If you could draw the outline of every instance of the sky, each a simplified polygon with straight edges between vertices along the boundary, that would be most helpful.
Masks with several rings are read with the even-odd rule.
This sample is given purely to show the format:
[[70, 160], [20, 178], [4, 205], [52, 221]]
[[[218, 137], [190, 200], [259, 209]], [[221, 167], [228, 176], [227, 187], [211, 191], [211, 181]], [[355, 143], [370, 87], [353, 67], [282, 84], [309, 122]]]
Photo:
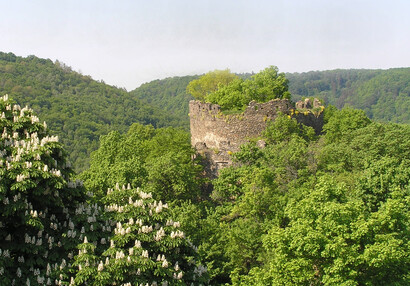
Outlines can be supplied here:
[[233, 73], [256, 72], [274, 64], [283, 72], [305, 72], [313, 70], [326, 70], [342, 68], [361, 68], [384, 69], [410, 66], [410, 0], [255, 0], [251, 1], [233, 0], [74, 0], [0, 0], [1, 13], [0, 22], [0, 51], [13, 53], [19, 56], [33, 55], [63, 62], [74, 70], [112, 85], [132, 90], [146, 82], [167, 77], [200, 74], [217, 69], [230, 69]]

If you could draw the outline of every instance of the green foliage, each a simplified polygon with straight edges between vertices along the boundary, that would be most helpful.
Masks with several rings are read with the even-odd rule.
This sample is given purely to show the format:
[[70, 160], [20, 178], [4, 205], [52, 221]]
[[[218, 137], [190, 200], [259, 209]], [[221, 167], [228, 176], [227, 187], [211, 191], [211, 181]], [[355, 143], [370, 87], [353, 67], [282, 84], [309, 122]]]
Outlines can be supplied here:
[[155, 198], [169, 201], [185, 199], [198, 199], [201, 182], [200, 175], [202, 168], [197, 161], [192, 161], [193, 150], [190, 144], [189, 134], [183, 130], [172, 128], [163, 128], [155, 129], [149, 125], [133, 124], [127, 133], [122, 135], [118, 132], [112, 132], [101, 138], [100, 148], [92, 154], [90, 168], [81, 174], [85, 186], [96, 194], [103, 195], [108, 187], [117, 183], [124, 184], [130, 182], [133, 187], [141, 187], [153, 193]]
[[326, 106], [326, 107], [323, 111], [323, 123], [326, 124], [327, 124], [329, 120], [334, 114], [338, 109], [333, 105], [330, 104]]
[[228, 85], [222, 86], [217, 90], [213, 92], [208, 94], [205, 99], [208, 102], [215, 103], [221, 106], [222, 110], [243, 110], [243, 107], [248, 105], [251, 100], [244, 92], [243, 87], [244, 80], [239, 78], [234, 80]]
[[211, 196], [215, 203], [204, 225], [212, 225], [212, 231], [203, 234], [213, 245], [203, 242], [199, 249], [207, 246], [210, 252], [203, 256], [203, 261], [207, 264], [212, 283], [220, 284], [228, 282], [234, 285], [386, 285], [408, 285], [409, 253], [408, 209], [410, 172], [409, 164], [410, 152], [410, 128], [406, 125], [372, 123], [361, 111], [346, 108], [341, 111], [328, 112], [327, 134], [316, 137], [310, 128], [298, 125], [293, 119], [282, 115], [270, 124], [260, 139], [266, 141], [266, 147], [261, 149], [253, 142], [243, 145], [240, 151], [234, 154], [234, 166], [221, 170], [218, 178], [213, 181], [214, 189]]
[[369, 210], [374, 211], [378, 210], [390, 195], [390, 190], [395, 189], [401, 190], [406, 188], [410, 179], [410, 164], [409, 157], [404, 157], [403, 159], [387, 156], [389, 157], [383, 157], [379, 160], [376, 160], [370, 163], [363, 174], [359, 178], [359, 182], [360, 190], [358, 194]]
[[201, 243], [198, 247], [198, 250], [202, 258], [206, 263], [209, 275], [211, 279], [209, 285], [223, 285], [230, 282], [230, 274], [232, 270], [229, 257], [226, 251], [229, 241], [227, 235], [229, 231], [229, 224], [223, 221], [223, 219], [229, 207], [221, 206], [215, 207], [210, 207], [206, 208], [206, 217], [201, 222], [200, 232], [203, 237]]
[[50, 136], [44, 124], [39, 123], [39, 119], [34, 115], [33, 110], [15, 105], [5, 96], [0, 99], [0, 129], [2, 133], [0, 140], [0, 212], [0, 285], [43, 285], [59, 279], [58, 272], [65, 269], [70, 258], [71, 252], [79, 242], [67, 235], [67, 227], [74, 225], [76, 208], [85, 201], [85, 195], [80, 182], [71, 181], [73, 172], [67, 163], [66, 155], [56, 136]]
[[366, 126], [370, 123], [370, 119], [365, 115], [364, 111], [350, 108], [346, 107], [340, 111], [336, 111], [328, 121], [323, 127], [323, 129], [326, 134], [326, 138], [327, 142], [336, 142], [340, 140], [344, 137], [349, 135], [349, 133], [357, 129], [362, 128]]
[[[356, 108], [363, 109], [368, 117], [375, 120], [387, 122], [410, 123], [408, 108], [410, 104], [408, 94], [409, 68], [378, 70], [338, 70], [302, 73], [287, 73], [286, 77], [289, 81], [288, 86], [294, 102], [303, 98], [323, 98], [326, 104], [325, 115], [329, 111], [329, 104], [341, 109], [346, 105]], [[169, 78], [162, 80], [156, 80], [145, 84], [130, 93], [154, 105], [166, 110], [178, 116], [185, 126], [189, 125], [188, 110], [188, 103], [193, 97], [185, 93], [188, 82], [199, 77], [186, 76]], [[228, 93], [232, 93], [232, 98], [238, 98], [243, 89], [233, 87]], [[244, 80], [250, 79], [253, 74], [239, 74], [238, 77]]]
[[283, 114], [279, 114], [279, 115], [273, 122], [269, 122], [266, 128], [262, 135], [266, 138], [267, 143], [272, 144], [290, 140], [294, 135], [299, 136], [306, 140], [307, 142], [312, 140], [315, 138], [315, 134], [314, 129], [305, 125], [298, 123], [295, 118], [291, 118], [288, 116]]
[[245, 80], [244, 85], [244, 92], [253, 100], [260, 102], [266, 102], [273, 99], [279, 98], [283, 99], [284, 98], [290, 99], [290, 94], [288, 91], [288, 81], [286, 78], [284, 73], [279, 73], [279, 69], [275, 66], [271, 66], [267, 68], [252, 76], [250, 80]]
[[355, 197], [349, 198], [350, 192], [328, 178], [324, 178], [299, 202], [289, 204], [285, 212], [290, 218], [289, 226], [285, 228], [274, 228], [270, 230], [263, 240], [266, 256], [265, 269], [255, 269], [247, 279], [252, 279], [256, 285], [308, 285], [406, 285], [409, 266], [408, 255], [408, 232], [406, 231], [409, 217], [408, 200], [409, 193], [392, 190], [389, 197], [378, 211], [369, 213], [363, 206], [363, 202]]
[[[153, 199], [151, 193], [144, 192], [117, 184], [115, 188], [96, 196], [89, 192], [87, 197], [80, 181], [70, 181], [73, 171], [68, 167], [65, 154], [56, 136], [49, 136], [45, 124], [41, 124], [31, 109], [13, 105], [6, 95], [0, 99], [0, 128], [2, 132], [0, 143], [0, 241], [0, 285], [119, 285], [127, 285], [145, 283], [152, 285], [200, 285], [208, 282], [206, 269], [197, 262], [198, 255], [190, 241], [186, 238], [179, 221], [175, 221], [168, 210], [168, 204]], [[129, 149], [107, 142], [105, 151], [109, 150], [125, 156], [130, 155], [131, 147], [155, 142], [161, 144], [150, 149], [152, 154], [158, 157], [167, 148], [162, 144], [171, 137], [177, 143], [186, 141], [185, 133], [167, 129], [154, 130], [151, 126], [133, 125], [125, 141]], [[112, 154], [105, 154], [106, 161], [118, 159]], [[113, 132], [110, 139], [118, 139], [121, 135]], [[128, 174], [117, 172], [117, 176], [127, 178]], [[175, 145], [170, 151], [177, 152]]]
[[303, 97], [318, 97], [324, 99], [327, 104], [331, 104], [340, 109], [346, 106], [351, 106], [365, 111], [367, 116], [372, 119], [385, 122], [410, 123], [410, 116], [408, 110], [410, 103], [410, 99], [409, 95], [410, 89], [410, 75], [409, 68], [397, 68], [386, 70], [337, 70], [316, 72], [285, 74], [289, 80], [289, 90], [296, 101]]
[[[188, 102], [193, 97], [186, 92], [187, 84], [199, 76], [176, 77], [152, 81], [128, 93], [123, 89], [106, 85], [103, 81], [97, 81], [73, 71], [70, 67], [58, 61], [54, 63], [50, 60], [29, 56], [25, 58], [9, 53], [0, 53], [0, 93], [11, 95], [20, 105], [27, 104], [39, 115], [41, 121], [46, 121], [50, 124], [49, 129], [58, 135], [68, 152], [75, 171], [84, 171], [89, 165], [89, 154], [98, 148], [99, 137], [114, 130], [124, 133], [135, 122], [161, 127], [171, 126], [189, 128]], [[239, 75], [240, 80], [232, 74], [225, 78], [236, 79], [229, 88], [224, 81], [220, 92], [214, 95], [212, 101], [220, 101], [226, 109], [243, 110], [252, 98], [258, 101], [269, 100], [265, 97], [275, 98], [282, 88], [284, 97], [287, 98], [287, 84], [294, 100], [304, 97], [319, 97], [339, 108], [347, 105], [365, 110], [368, 117], [376, 120], [409, 123], [408, 69], [374, 70], [340, 70], [286, 75], [290, 83], [285, 82], [285, 77], [277, 73], [277, 68], [271, 67], [259, 74], [251, 75]], [[220, 71], [223, 75], [227, 71]]]
[[170, 151], [160, 156], [151, 158], [146, 163], [148, 175], [147, 189], [152, 191], [157, 197], [166, 199], [167, 201], [189, 199], [198, 199], [200, 186], [201, 181], [199, 175], [201, 167], [190, 161], [191, 157], [186, 156], [186, 154], [174, 152]]
[[368, 168], [376, 162], [382, 160], [383, 158], [397, 160], [395, 164], [401, 164], [402, 158], [407, 159], [410, 155], [409, 150], [410, 146], [409, 144], [410, 130], [408, 125], [385, 124], [375, 123], [370, 123], [368, 126], [346, 133], [344, 137], [341, 137], [339, 142], [335, 143], [330, 142], [322, 147], [317, 153], [318, 165], [319, 170], [341, 173], [361, 172], [361, 170]]
[[[207, 282], [206, 269], [195, 261], [197, 255], [193, 247], [185, 237], [184, 232], [180, 230], [180, 222], [172, 220], [167, 204], [153, 200], [151, 194], [143, 192], [139, 189], [121, 188], [117, 187], [114, 189], [110, 189], [102, 200], [105, 211], [102, 215], [105, 221], [116, 227], [99, 240], [91, 240], [85, 236], [83, 243], [78, 246], [79, 252], [74, 260], [72, 272], [71, 285], [128, 285], [181, 285], [197, 285]], [[95, 244], [99, 248], [97, 252]]]
[[20, 105], [27, 104], [38, 114], [40, 119], [49, 123], [49, 129], [58, 135], [68, 152], [70, 160], [77, 171], [82, 171], [87, 168], [90, 153], [98, 148], [99, 137], [115, 130], [123, 133], [134, 123], [150, 124], [155, 127], [176, 126], [183, 126], [187, 128], [188, 124], [173, 115], [169, 116], [160, 109], [140, 100], [138, 96], [123, 89], [110, 86], [101, 81], [95, 81], [88, 76], [84, 76], [74, 71], [69, 67], [57, 60], [54, 64], [51, 60], [41, 59], [31, 55], [25, 58], [0, 52], [0, 94], [8, 94], [16, 100]]
[[197, 76], [185, 76], [181, 77], [175, 77], [152, 81], [142, 85], [129, 93], [142, 101], [142, 103], [147, 103], [151, 106], [158, 108], [156, 109], [164, 110], [176, 117], [179, 121], [179, 125], [187, 129], [189, 128], [188, 106], [188, 102], [194, 98], [187, 92], [187, 85], [192, 81], [199, 78]]
[[192, 95], [196, 100], [204, 101], [207, 97], [207, 95], [218, 90], [222, 86], [226, 85], [239, 78], [235, 74], [231, 73], [229, 69], [224, 70], [217, 70], [209, 72], [199, 78], [192, 81], [188, 84], [186, 88], [186, 92]]
[[208, 93], [204, 96], [204, 100], [207, 102], [215, 103], [221, 106], [221, 110], [244, 110], [250, 101], [254, 100], [258, 102], [266, 102], [278, 98], [285, 98], [290, 99], [290, 94], [288, 91], [288, 81], [283, 73], [278, 73], [278, 67], [272, 66], [265, 69], [245, 80], [238, 78], [234, 79], [229, 83], [224, 85], [220, 85], [219, 88], [212, 92]]
[[[300, 187], [306, 180], [306, 175], [310, 172], [308, 168], [308, 139], [313, 141], [314, 137], [305, 136], [312, 133], [286, 116], [280, 116], [270, 125], [269, 129], [262, 138], [267, 144], [265, 148], [261, 149], [253, 142], [241, 146], [241, 150], [233, 155], [236, 166], [227, 168], [221, 170], [218, 178], [213, 181], [214, 189], [211, 196], [219, 206], [215, 207], [215, 211], [219, 213], [219, 222], [213, 222], [215, 228], [208, 239], [213, 240], [215, 254], [219, 253], [219, 249], [224, 249], [219, 257], [212, 257], [213, 261], [207, 263], [212, 282], [219, 281], [226, 281], [225, 273], [220, 273], [221, 269], [229, 270], [229, 280], [235, 283], [248, 274], [250, 270], [261, 265], [260, 258], [263, 252], [262, 234], [274, 225], [282, 226], [287, 224], [284, 209], [288, 198], [295, 195], [291, 193], [292, 185], [296, 184]], [[275, 128], [283, 123], [288, 126], [276, 132]], [[206, 256], [205, 261], [211, 258]]]
[[[71, 155], [78, 159], [98, 145], [96, 139], [92, 148], [84, 142], [102, 134], [100, 148], [92, 154], [91, 167], [81, 175], [85, 182], [85, 190], [80, 181], [72, 181], [73, 174], [61, 144], [34, 115], [33, 110], [15, 105], [6, 97], [0, 99], [0, 285], [118, 285], [167, 283], [171, 285], [209, 284], [218, 285], [409, 285], [410, 126], [371, 122], [364, 112], [350, 108], [325, 108], [325, 135], [316, 136], [312, 130], [284, 114], [271, 122], [262, 136], [242, 146], [239, 152], [233, 154], [234, 165], [220, 171], [209, 197], [201, 193], [203, 185], [202, 170], [191, 147], [188, 132], [174, 128], [155, 128], [166, 124], [146, 102], [154, 99], [163, 82], [164, 92], [175, 97], [156, 104], [166, 109], [177, 101], [180, 108], [189, 97], [184, 90], [189, 78], [173, 78], [148, 84], [132, 95], [79, 75], [63, 64], [33, 57], [22, 58], [0, 52], [0, 88], [28, 100], [33, 108], [47, 117], [53, 130], [62, 130], [74, 138], [77, 145]], [[400, 84], [406, 81], [405, 68], [386, 71], [338, 71], [300, 75], [306, 82], [297, 88], [308, 96], [319, 95], [339, 107], [346, 102], [366, 106], [367, 115], [383, 106], [378, 116], [393, 115], [394, 120], [402, 120], [401, 111], [406, 109], [407, 89]], [[286, 97], [286, 80], [272, 67], [248, 79], [236, 78], [206, 96], [217, 98], [227, 108], [239, 111], [254, 97], [262, 101], [278, 96]], [[89, 111], [86, 106], [77, 106], [76, 101], [84, 103], [98, 101], [107, 106]], [[400, 106], [391, 108], [393, 94]], [[338, 96], [337, 102], [331, 102], [330, 91]], [[261, 149], [255, 140], [263, 140], [267, 145]], [[351, 97], [352, 90], [358, 90], [358, 98]], [[127, 112], [139, 112], [137, 120]], [[382, 79], [395, 88], [387, 88]], [[95, 119], [103, 113], [104, 121]], [[131, 124], [135, 121], [153, 125]]]

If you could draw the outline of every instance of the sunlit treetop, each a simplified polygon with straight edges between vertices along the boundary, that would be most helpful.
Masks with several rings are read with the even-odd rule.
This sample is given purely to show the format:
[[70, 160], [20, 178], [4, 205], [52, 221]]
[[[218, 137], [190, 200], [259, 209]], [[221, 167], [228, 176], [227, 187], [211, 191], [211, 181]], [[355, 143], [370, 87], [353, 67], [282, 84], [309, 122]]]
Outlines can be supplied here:
[[187, 92], [192, 94], [198, 100], [217, 104], [221, 106], [222, 110], [244, 110], [250, 101], [254, 100], [258, 102], [266, 102], [275, 99], [290, 99], [290, 94], [288, 90], [288, 81], [283, 73], [279, 73], [278, 67], [271, 66], [252, 76], [248, 79], [244, 80], [229, 72], [230, 70], [210, 72], [196, 80], [190, 82], [187, 88]]

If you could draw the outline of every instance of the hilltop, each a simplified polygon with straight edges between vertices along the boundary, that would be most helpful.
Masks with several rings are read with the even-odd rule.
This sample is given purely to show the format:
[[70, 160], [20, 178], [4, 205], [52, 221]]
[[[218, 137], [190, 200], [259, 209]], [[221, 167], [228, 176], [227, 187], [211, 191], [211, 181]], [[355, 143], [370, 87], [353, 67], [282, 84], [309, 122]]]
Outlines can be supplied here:
[[401, 123], [410, 123], [409, 107], [410, 107], [410, 68], [396, 68], [385, 70], [368, 70], [364, 69], [356, 70], [343, 70], [315, 71], [304, 73], [294, 73], [286, 75], [289, 80], [289, 89], [294, 100], [298, 100], [302, 97], [318, 97], [324, 99], [327, 104], [331, 104], [340, 109], [346, 106], [364, 110], [369, 118], [377, 121]]
[[[292, 100], [296, 101], [304, 97], [315, 97], [323, 99], [326, 104], [331, 104], [340, 109], [347, 106], [364, 110], [369, 118], [380, 122], [410, 123], [409, 109], [410, 105], [410, 68], [397, 68], [385, 70], [358, 70], [354, 69], [322, 71], [315, 71], [304, 73], [287, 73], [286, 76], [289, 80], [289, 90], [292, 96]], [[168, 110], [172, 110], [173, 114], [179, 116], [181, 121], [188, 122], [188, 102], [193, 98], [185, 92], [188, 82], [199, 77], [187, 76], [185, 77], [175, 77], [149, 82], [130, 92], [142, 100], [146, 100], [158, 107]], [[247, 79], [251, 74], [238, 75]]]
[[42, 59], [34, 56], [20, 57], [13, 54], [0, 52], [0, 94], [7, 94], [22, 106], [28, 105], [38, 114], [41, 121], [46, 121], [53, 133], [58, 135], [68, 151], [70, 159], [77, 171], [81, 171], [88, 167], [90, 153], [98, 148], [100, 136], [114, 130], [121, 132], [126, 132], [132, 123], [150, 124], [155, 127], [174, 126], [184, 126], [177, 117], [168, 114], [123, 89], [108, 85], [101, 81], [93, 80], [90, 76], [86, 76], [74, 71], [68, 66], [58, 61], [54, 62], [48, 59]]
[[[149, 82], [132, 91], [128, 92], [124, 89], [108, 85], [101, 81], [97, 81], [88, 76], [75, 71], [69, 66], [61, 62], [42, 59], [35, 56], [20, 57], [13, 54], [0, 52], [0, 94], [9, 94], [17, 103], [31, 107], [39, 116], [40, 120], [48, 122], [50, 130], [61, 138], [77, 173], [85, 170], [89, 165], [90, 153], [98, 148], [100, 136], [115, 130], [124, 134], [132, 123], [150, 124], [156, 127], [181, 127], [187, 131], [189, 127], [188, 103], [193, 97], [185, 92], [187, 84], [200, 76], [191, 76], [173, 77]], [[339, 70], [316, 72], [285, 74], [289, 80], [289, 90], [294, 101], [304, 97], [318, 97], [340, 109], [347, 105], [364, 110], [370, 119], [385, 122], [410, 123], [409, 107], [410, 103], [410, 68], [383, 70]], [[249, 78], [251, 74], [240, 74], [241, 78]]]
[[188, 102], [192, 100], [192, 96], [186, 93], [186, 88], [190, 81], [198, 78], [200, 76], [184, 76], [180, 77], [173, 77], [162, 79], [163, 80], [158, 79], [142, 85], [129, 93], [144, 102], [153, 105], [170, 113], [181, 118], [188, 128], [189, 124], [189, 120], [187, 116], [188, 112]]

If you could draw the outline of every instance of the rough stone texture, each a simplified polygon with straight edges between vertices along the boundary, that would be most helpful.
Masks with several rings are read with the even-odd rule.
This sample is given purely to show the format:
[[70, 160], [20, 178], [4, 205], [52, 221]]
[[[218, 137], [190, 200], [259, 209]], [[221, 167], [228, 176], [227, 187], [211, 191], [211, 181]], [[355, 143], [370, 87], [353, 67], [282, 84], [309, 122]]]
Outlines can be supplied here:
[[[306, 98], [304, 101], [300, 101], [296, 102], [295, 107], [296, 105], [296, 109], [311, 109], [312, 107], [312, 105], [309, 98]], [[314, 105], [318, 103], [320, 104], [320, 102], [319, 100], [315, 98], [314, 101]]]
[[320, 108], [322, 105], [319, 99], [315, 98], [314, 99], [313, 104], [313, 108]]
[[216, 104], [204, 103], [192, 100], [189, 104], [191, 137], [191, 143], [204, 158], [209, 161], [209, 165], [205, 165], [206, 171], [210, 177], [215, 177], [220, 169], [232, 164], [231, 154], [239, 150], [240, 145], [246, 143], [249, 138], [258, 137], [266, 127], [267, 122], [273, 120], [277, 117], [279, 112], [293, 116], [299, 122], [314, 128], [317, 135], [321, 132], [323, 121], [323, 114], [313, 114], [312, 111], [307, 110], [307, 106], [311, 106], [310, 101], [300, 102], [301, 112], [295, 112], [294, 108], [289, 100], [285, 99], [276, 99], [265, 103], [259, 103], [252, 101], [243, 113], [238, 114], [226, 115], [221, 112], [220, 106]]

